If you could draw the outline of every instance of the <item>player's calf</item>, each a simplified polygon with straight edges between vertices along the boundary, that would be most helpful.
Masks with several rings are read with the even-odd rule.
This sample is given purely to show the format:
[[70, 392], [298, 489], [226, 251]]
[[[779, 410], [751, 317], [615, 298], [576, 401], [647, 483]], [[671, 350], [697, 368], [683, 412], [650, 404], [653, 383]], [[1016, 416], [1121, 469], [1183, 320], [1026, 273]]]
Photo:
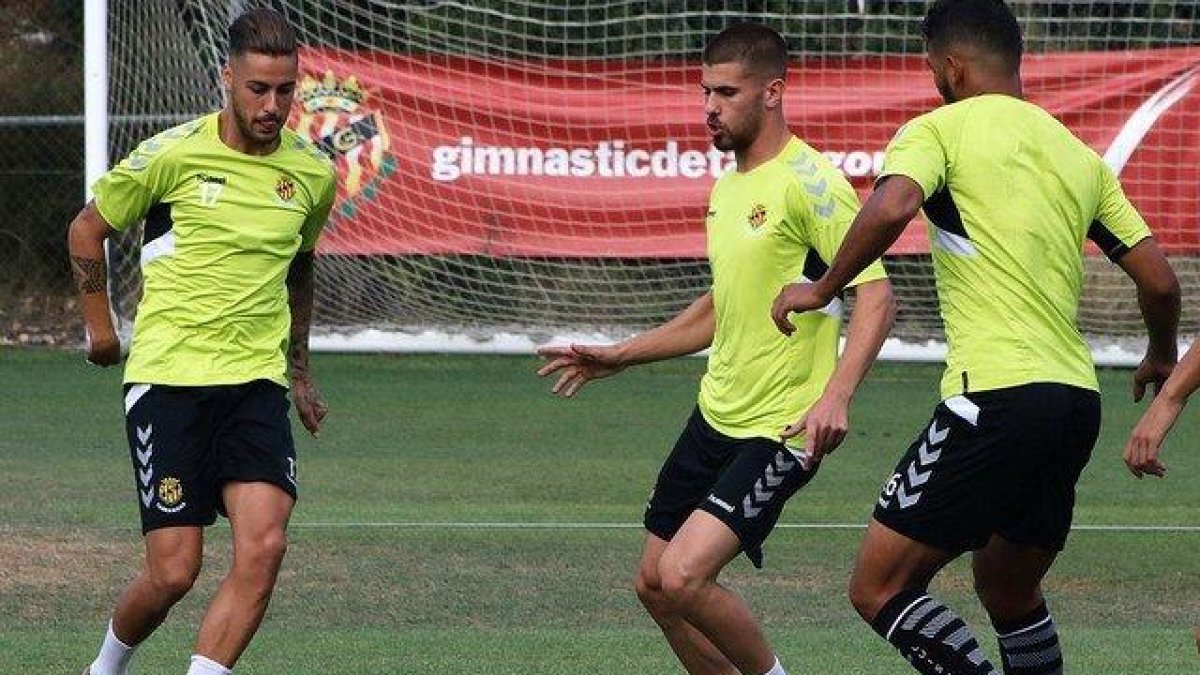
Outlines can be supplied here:
[[977, 640], [967, 625], [951, 610], [925, 593], [924, 589], [909, 589], [899, 593], [889, 600], [875, 616], [871, 624], [874, 630], [897, 649], [916, 670], [924, 675], [943, 675], [950, 672], [959, 675], [998, 675], [998, 671], [984, 656]]
[[1044, 602], [1031, 612], [1012, 621], [994, 623], [1001, 652], [1004, 675], [1063, 675], [1063, 660], [1056, 626]]

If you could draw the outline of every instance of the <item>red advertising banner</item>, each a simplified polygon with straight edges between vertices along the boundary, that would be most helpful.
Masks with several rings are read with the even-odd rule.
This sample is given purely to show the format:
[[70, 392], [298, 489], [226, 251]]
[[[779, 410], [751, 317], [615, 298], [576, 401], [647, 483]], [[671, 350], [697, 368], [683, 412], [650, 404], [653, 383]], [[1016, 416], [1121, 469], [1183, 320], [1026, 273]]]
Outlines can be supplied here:
[[[339, 200], [320, 250], [329, 254], [370, 255], [452, 254], [506, 256], [695, 258], [704, 256], [703, 216], [711, 184], [733, 161], [708, 144], [697, 63], [578, 61], [487, 62], [453, 57], [408, 58], [388, 54], [309, 50], [302, 53], [303, 80], [291, 123], [335, 156], [340, 174]], [[1126, 190], [1169, 252], [1200, 253], [1200, 47], [1149, 51], [1030, 55], [1023, 67], [1026, 95], [1060, 119], [1118, 170]], [[794, 132], [826, 154], [865, 196], [881, 165], [884, 148], [899, 125], [941, 103], [921, 56], [827, 58], [791, 64], [785, 109]], [[890, 252], [903, 254], [929, 251], [922, 225], [914, 223]]]

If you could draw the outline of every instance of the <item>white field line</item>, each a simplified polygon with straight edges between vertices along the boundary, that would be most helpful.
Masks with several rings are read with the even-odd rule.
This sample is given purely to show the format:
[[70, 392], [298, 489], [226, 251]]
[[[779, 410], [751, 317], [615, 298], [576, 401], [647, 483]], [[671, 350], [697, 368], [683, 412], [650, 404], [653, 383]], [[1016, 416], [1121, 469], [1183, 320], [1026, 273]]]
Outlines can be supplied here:
[[[521, 529], [542, 530], [548, 529], [571, 530], [610, 530], [643, 529], [641, 523], [623, 522], [565, 522], [539, 521], [523, 522], [519, 521], [499, 522], [473, 521], [379, 521], [375, 522], [293, 522], [288, 527], [299, 529], [344, 529], [363, 528], [395, 529], [480, 529], [517, 530]], [[1073, 531], [1141, 532], [1170, 532], [1191, 533], [1200, 532], [1200, 525], [1090, 525], [1085, 524], [1072, 526]], [[779, 523], [775, 529], [822, 530], [861, 530], [866, 527], [864, 523]]]
[[[643, 527], [641, 523], [621, 522], [485, 521], [331, 521], [298, 522], [294, 521], [289, 524], [289, 529], [410, 529], [511, 530], [639, 530]], [[1200, 525], [1125, 525], [1083, 524], [1073, 526], [1071, 531], [1094, 532], [1125, 532], [1200, 533]], [[0, 532], [96, 530], [137, 530], [136, 525], [83, 526], [61, 525], [38, 525], [0, 524]], [[865, 529], [865, 523], [780, 523], [775, 529], [814, 530], [840, 530], [851, 531]], [[228, 527], [227, 521], [221, 520], [216, 527]]]

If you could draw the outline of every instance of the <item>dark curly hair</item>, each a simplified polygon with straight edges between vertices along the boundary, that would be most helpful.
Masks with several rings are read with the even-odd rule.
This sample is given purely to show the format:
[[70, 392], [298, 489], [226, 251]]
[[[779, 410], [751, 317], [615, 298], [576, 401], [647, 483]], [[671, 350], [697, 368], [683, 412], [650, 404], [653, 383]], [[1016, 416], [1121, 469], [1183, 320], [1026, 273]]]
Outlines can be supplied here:
[[967, 45], [978, 48], [997, 59], [1010, 72], [1016, 72], [1019, 68], [1023, 50], [1023, 41], [1020, 28], [1010, 7], [1002, 0], [938, 0], [928, 11], [922, 25], [922, 33], [929, 46], [938, 50], [943, 50], [954, 44]]

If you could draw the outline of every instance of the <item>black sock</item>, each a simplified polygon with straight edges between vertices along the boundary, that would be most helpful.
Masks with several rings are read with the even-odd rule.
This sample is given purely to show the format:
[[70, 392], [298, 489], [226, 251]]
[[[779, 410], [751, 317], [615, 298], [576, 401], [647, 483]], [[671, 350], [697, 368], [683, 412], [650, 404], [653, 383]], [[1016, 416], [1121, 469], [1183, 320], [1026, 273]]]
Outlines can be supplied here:
[[984, 656], [976, 639], [964, 622], [952, 611], [927, 595], [923, 589], [910, 589], [893, 596], [872, 622], [872, 627], [889, 642], [923, 675], [998, 675], [998, 671]]
[[1044, 602], [1040, 606], [1027, 615], [1012, 621], [995, 624], [1005, 675], [1061, 675], [1063, 671], [1063, 660], [1055, 624]]

